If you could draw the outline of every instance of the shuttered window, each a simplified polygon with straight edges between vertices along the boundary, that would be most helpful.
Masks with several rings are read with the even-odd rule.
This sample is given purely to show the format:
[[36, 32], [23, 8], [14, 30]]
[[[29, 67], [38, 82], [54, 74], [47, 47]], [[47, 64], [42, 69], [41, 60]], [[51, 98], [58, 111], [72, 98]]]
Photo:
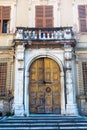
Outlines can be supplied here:
[[10, 15], [10, 11], [11, 7], [9, 6], [0, 6], [0, 33], [5, 33], [9, 32], [9, 28], [7, 27], [9, 27]]
[[79, 21], [80, 31], [83, 32], [87, 32], [87, 5], [79, 5], [78, 7], [79, 17]]
[[87, 62], [83, 62], [82, 64], [83, 74], [83, 78], [84, 90], [84, 94], [86, 94], [87, 96]]
[[6, 93], [6, 84], [7, 70], [7, 63], [0, 63], [0, 96], [4, 96]]
[[49, 5], [51, 6], [36, 6], [35, 9], [35, 26], [38, 27], [53, 27], [53, 6]]

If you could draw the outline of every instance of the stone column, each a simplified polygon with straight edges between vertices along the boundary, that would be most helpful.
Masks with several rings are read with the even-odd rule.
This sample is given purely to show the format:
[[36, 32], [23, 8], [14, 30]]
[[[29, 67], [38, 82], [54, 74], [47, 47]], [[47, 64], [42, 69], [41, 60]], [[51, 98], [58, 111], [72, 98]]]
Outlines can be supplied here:
[[15, 111], [14, 111], [16, 116], [23, 116], [24, 114], [24, 105], [23, 100], [24, 96], [23, 98], [24, 94], [23, 96], [23, 90], [24, 76], [24, 49], [23, 45], [18, 45], [16, 49], [16, 53], [15, 64], [15, 81], [14, 96], [14, 107]]
[[65, 93], [64, 84], [64, 73], [62, 72], [60, 73], [61, 81], [61, 114], [63, 114], [64, 116], [65, 112], [65, 95], [64, 91]]
[[72, 71], [73, 71], [72, 66], [73, 68], [72, 63], [72, 55], [73, 57], [72, 51], [72, 47], [68, 47], [66, 48], [65, 49], [65, 58], [66, 72], [66, 97], [67, 101], [66, 106], [66, 114], [69, 115], [74, 115], [72, 116], [77, 115], [78, 115], [77, 105], [76, 102], [75, 97], [76, 99], [76, 95], [74, 94], [76, 90], [75, 91], [75, 87], [74, 89], [75, 85], [73, 81], [73, 77], [71, 76], [73, 76]]
[[25, 75], [25, 115], [28, 116], [29, 116], [29, 72], [26, 72]]

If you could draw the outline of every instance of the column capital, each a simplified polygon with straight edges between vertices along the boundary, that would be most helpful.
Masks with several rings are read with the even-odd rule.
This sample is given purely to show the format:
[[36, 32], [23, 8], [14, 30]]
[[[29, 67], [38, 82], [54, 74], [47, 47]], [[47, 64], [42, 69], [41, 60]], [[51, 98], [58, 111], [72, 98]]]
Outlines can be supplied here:
[[65, 49], [65, 59], [67, 60], [71, 60], [72, 58], [72, 54], [73, 56], [72, 52], [72, 48], [69, 48]]
[[18, 60], [24, 60], [24, 53], [25, 47], [22, 45], [18, 45], [16, 48], [16, 56]]
[[65, 52], [70, 52], [74, 49], [70, 46], [67, 46], [64, 48]]
[[19, 52], [24, 52], [25, 48], [24, 45], [19, 45], [16, 47], [16, 51]]

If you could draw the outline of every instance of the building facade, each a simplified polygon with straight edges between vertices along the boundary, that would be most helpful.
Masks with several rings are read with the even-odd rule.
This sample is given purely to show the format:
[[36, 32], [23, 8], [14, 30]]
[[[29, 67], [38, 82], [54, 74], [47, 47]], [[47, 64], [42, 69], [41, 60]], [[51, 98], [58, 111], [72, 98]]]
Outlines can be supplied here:
[[49, 114], [56, 115], [54, 114], [63, 115], [87, 115], [86, 109], [87, 105], [86, 96], [87, 92], [87, 86], [86, 82], [87, 78], [87, 64], [86, 66], [87, 59], [86, 52], [87, 54], [86, 32], [87, 20], [86, 16], [86, 12], [87, 0], [68, 0], [67, 5], [64, 0], [8, 0], [4, 0], [4, 2], [1, 0], [0, 3], [0, 112], [2, 116], [9, 112], [13, 113], [17, 116], [24, 116], [45, 114]]

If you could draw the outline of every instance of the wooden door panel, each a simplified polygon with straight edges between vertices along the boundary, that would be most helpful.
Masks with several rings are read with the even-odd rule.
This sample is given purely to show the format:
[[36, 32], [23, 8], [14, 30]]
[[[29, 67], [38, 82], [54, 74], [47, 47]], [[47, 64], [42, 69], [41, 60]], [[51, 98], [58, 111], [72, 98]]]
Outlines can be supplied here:
[[45, 82], [51, 82], [52, 81], [52, 77], [51, 68], [52, 68], [51, 59], [45, 58], [44, 61], [44, 78]]
[[39, 92], [38, 91], [36, 104], [37, 108], [37, 113], [44, 113], [45, 109], [45, 96], [43, 92]]
[[38, 87], [38, 91], [41, 92], [45, 93], [45, 86], [42, 82], [42, 84], [39, 84]]
[[32, 64], [30, 68], [30, 85], [29, 90], [30, 96], [29, 100], [30, 104], [29, 102], [30, 109], [30, 113], [60, 113], [61, 107], [61, 103], [60, 96], [61, 98], [60, 91], [61, 93], [60, 84], [60, 71], [59, 67], [56, 62], [55, 63], [52, 59], [48, 58], [41, 58], [37, 60], [33, 63]]
[[35, 84], [29, 84], [31, 85], [30, 90], [30, 92], [38, 92], [38, 85], [34, 83]]
[[36, 104], [36, 96], [37, 98], [36, 92], [31, 92], [30, 95], [30, 107], [31, 105], [30, 110], [31, 113], [36, 113], [36, 106], [35, 108]]
[[43, 83], [44, 75], [44, 61], [42, 57], [41, 59], [37, 60], [37, 69], [38, 79], [38, 83], [42, 83], [41, 84]]

